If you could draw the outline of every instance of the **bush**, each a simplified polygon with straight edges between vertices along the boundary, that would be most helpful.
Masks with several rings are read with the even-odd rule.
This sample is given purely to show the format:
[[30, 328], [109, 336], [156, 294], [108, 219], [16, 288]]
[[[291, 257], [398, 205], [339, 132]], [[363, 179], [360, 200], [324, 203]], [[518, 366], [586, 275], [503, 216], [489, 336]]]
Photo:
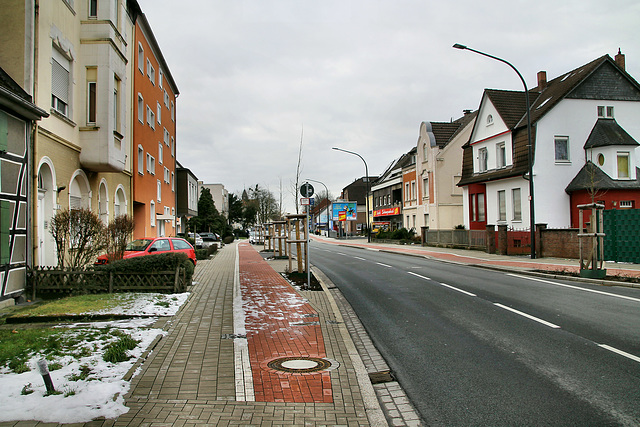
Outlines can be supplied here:
[[209, 249], [196, 249], [195, 252], [197, 261], [198, 260], [204, 260], [208, 259], [209, 255]]
[[226, 244], [231, 244], [234, 240], [234, 236], [226, 236], [225, 238], [224, 236], [223, 243]]
[[121, 272], [128, 272], [139, 273], [165, 271], [173, 271], [179, 266], [183, 266], [186, 271], [187, 284], [190, 282], [194, 271], [194, 266], [186, 254], [174, 252], [168, 253], [136, 257], [120, 260], [101, 266], [96, 266], [96, 269], [103, 269], [108, 271]]

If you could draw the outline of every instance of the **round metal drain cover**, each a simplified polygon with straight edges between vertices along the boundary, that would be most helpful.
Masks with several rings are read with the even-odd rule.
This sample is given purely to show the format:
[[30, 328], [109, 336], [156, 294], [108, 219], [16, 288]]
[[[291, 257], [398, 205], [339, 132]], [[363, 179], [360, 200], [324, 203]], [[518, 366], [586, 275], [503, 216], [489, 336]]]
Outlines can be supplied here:
[[331, 370], [337, 368], [337, 363], [328, 359], [309, 357], [283, 357], [271, 361], [266, 365], [270, 368], [279, 371], [291, 373], [311, 373], [326, 370]]

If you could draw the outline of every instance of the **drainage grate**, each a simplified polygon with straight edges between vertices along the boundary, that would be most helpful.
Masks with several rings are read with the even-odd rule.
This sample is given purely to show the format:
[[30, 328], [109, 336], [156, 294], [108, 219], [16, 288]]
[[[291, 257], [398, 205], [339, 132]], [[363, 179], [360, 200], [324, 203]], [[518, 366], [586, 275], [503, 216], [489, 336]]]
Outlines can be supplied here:
[[315, 326], [320, 324], [320, 322], [318, 321], [314, 321], [310, 322], [290, 322], [290, 325], [293, 326]]
[[372, 384], [378, 384], [391, 382], [395, 381], [395, 378], [391, 372], [392, 371], [379, 371], [381, 372], [369, 373], [369, 377], [371, 381]]
[[246, 335], [242, 334], [222, 334], [221, 339], [245, 339], [247, 338]]

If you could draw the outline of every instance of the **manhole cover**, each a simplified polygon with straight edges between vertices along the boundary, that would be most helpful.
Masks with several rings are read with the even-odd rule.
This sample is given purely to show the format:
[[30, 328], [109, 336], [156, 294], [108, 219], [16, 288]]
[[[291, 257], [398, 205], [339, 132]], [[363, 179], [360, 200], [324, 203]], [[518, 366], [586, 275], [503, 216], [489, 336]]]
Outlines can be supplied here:
[[325, 370], [331, 370], [337, 368], [338, 363], [329, 359], [310, 357], [284, 357], [273, 360], [266, 365], [272, 369], [283, 372], [294, 373], [312, 373]]

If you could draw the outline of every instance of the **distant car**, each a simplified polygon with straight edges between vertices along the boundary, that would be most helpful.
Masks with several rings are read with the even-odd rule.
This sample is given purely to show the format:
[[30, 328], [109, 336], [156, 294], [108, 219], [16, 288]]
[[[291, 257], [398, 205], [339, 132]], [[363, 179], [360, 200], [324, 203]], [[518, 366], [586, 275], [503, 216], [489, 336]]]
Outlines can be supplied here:
[[195, 247], [198, 248], [202, 248], [203, 246], [203, 240], [199, 233], [195, 233], [195, 237], [193, 232], [188, 234], [189, 238], [196, 240], [195, 241]]
[[[182, 238], [172, 237], [158, 237], [154, 238], [145, 238], [137, 239], [129, 243], [126, 248], [122, 259], [126, 259], [134, 257], [172, 252], [180, 252], [185, 253], [194, 265], [196, 265], [196, 260], [195, 251], [193, 247], [189, 242]], [[108, 258], [106, 254], [98, 257], [95, 264], [99, 265], [108, 263]]]
[[202, 245], [203, 248], [207, 248], [213, 245], [219, 246], [218, 241], [220, 240], [220, 236], [218, 234], [211, 232], [204, 232], [200, 234], [203, 242]]

